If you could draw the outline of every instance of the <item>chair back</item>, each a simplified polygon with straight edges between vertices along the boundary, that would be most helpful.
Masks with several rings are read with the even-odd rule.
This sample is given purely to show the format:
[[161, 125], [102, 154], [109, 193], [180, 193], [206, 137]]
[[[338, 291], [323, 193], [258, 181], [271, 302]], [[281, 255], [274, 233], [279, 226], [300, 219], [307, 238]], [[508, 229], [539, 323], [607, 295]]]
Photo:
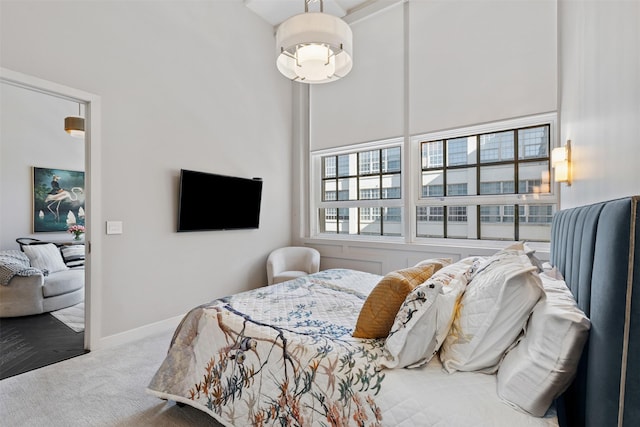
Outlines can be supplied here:
[[302, 271], [311, 274], [319, 271], [320, 263], [320, 254], [316, 249], [309, 247], [291, 246], [276, 249], [269, 254], [267, 261], [267, 268], [268, 284], [271, 285], [275, 276], [282, 272], [289, 271]]

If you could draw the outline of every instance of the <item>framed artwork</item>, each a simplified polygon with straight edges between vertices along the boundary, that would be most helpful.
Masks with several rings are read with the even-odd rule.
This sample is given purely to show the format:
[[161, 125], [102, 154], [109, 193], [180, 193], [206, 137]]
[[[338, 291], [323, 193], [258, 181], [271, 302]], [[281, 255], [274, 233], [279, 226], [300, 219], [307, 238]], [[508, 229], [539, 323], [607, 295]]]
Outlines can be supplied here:
[[34, 233], [67, 231], [68, 227], [75, 224], [85, 225], [85, 201], [84, 186], [85, 180], [83, 171], [78, 171], [33, 167], [33, 223]]

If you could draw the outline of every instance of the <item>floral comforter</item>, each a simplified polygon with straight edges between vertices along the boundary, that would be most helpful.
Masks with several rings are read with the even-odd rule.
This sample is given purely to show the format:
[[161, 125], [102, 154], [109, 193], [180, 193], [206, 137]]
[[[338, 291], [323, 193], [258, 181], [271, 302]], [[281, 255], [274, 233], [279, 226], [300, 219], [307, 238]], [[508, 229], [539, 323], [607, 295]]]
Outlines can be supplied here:
[[259, 426], [278, 425], [305, 426], [382, 425], [382, 413], [376, 399], [385, 377], [376, 362], [383, 356], [383, 340], [364, 340], [351, 337], [361, 306], [381, 276], [351, 270], [332, 269], [291, 281], [230, 296], [195, 308], [187, 314], [176, 331], [166, 358], [149, 385], [148, 391], [156, 396], [188, 404], [209, 413], [224, 425], [243, 426]]

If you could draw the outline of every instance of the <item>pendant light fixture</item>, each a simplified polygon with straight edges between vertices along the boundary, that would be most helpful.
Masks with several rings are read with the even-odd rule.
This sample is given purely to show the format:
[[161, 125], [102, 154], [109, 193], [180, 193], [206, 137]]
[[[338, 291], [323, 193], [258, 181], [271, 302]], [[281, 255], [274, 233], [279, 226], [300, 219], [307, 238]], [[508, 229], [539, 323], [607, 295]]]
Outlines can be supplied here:
[[[292, 80], [310, 84], [326, 83], [340, 79], [349, 73], [352, 67], [352, 31], [348, 24], [336, 16], [324, 13], [323, 0], [303, 0], [305, 4], [305, 13], [296, 15], [286, 20], [277, 28], [276, 41], [278, 53], [277, 66], [281, 73]], [[320, 1], [320, 12], [309, 12], [309, 3]]]
[[79, 113], [78, 116], [70, 116], [65, 118], [65, 131], [73, 137], [84, 138], [85, 128], [85, 121], [83, 117], [81, 117], [81, 106], [79, 102], [78, 104]]

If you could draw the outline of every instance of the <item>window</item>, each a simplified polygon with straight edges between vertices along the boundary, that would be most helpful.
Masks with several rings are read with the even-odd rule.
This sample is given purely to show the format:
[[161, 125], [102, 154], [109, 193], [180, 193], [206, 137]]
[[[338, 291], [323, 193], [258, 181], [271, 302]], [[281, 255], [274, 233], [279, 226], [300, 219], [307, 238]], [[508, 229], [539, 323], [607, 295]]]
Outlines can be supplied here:
[[[551, 220], [557, 205], [556, 196], [552, 194], [549, 180], [550, 170], [551, 129], [556, 117], [549, 117], [548, 123], [538, 123], [509, 127], [507, 122], [501, 130], [501, 124], [479, 126], [466, 130], [436, 133], [434, 138], [425, 137], [414, 137], [421, 157], [421, 186], [416, 204], [416, 237], [468, 238], [498, 240], [526, 240], [549, 241]], [[445, 213], [436, 219], [429, 216], [430, 209], [437, 209]]]
[[[379, 148], [326, 155], [321, 157], [322, 172], [321, 185], [322, 191], [320, 205], [318, 211], [318, 231], [322, 234], [338, 234], [384, 236], [403, 236], [402, 201], [401, 150], [399, 140]], [[332, 213], [337, 210], [337, 214]]]
[[[426, 238], [549, 241], [552, 216], [557, 208], [557, 197], [550, 182], [550, 151], [555, 144], [556, 114], [540, 115], [411, 137], [410, 152], [403, 152], [403, 138], [313, 152], [314, 184], [312, 219], [313, 235], [376, 236], [381, 239], [392, 236], [403, 237], [406, 243]], [[403, 188], [403, 178], [414, 182], [409, 195]], [[405, 228], [411, 219], [416, 222]], [[411, 230], [411, 235], [406, 235], [405, 230]]]

